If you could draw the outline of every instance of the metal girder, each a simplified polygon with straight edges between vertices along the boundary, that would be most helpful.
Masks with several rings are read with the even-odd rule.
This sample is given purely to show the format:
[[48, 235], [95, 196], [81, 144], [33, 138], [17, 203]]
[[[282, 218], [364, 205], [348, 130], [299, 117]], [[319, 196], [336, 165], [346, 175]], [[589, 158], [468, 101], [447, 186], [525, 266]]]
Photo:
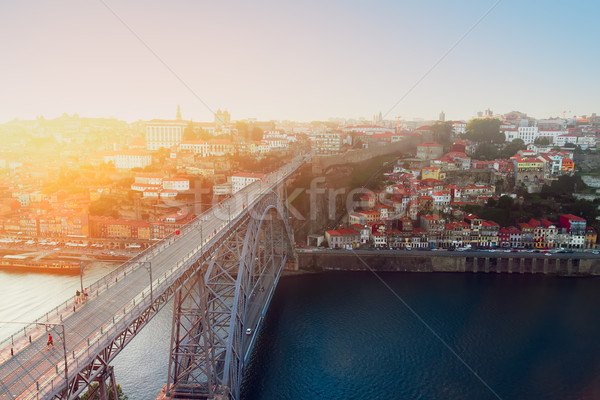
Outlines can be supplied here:
[[261, 319], [288, 255], [292, 256], [291, 231], [289, 227], [287, 214], [279, 196], [272, 191], [262, 197], [243, 217], [232, 223], [212, 255], [188, 284], [183, 286], [175, 298], [168, 380], [165, 394], [171, 398], [200, 399], [227, 398], [238, 399], [246, 357], [251, 349], [252, 335], [246, 334], [246, 330], [252, 323], [254, 335], [260, 326]]
[[70, 377], [67, 388], [56, 392], [50, 397], [59, 400], [63, 400], [67, 399], [71, 400], [78, 399], [81, 392], [87, 388], [89, 389], [94, 382], [99, 382], [108, 371], [109, 364], [116, 356], [137, 334], [164, 305], [179, 292], [179, 289], [183, 286], [191, 279], [197, 275], [197, 271], [206, 259], [207, 253], [201, 255], [190, 267], [186, 269], [159, 295], [155, 297], [151, 303], [140, 312], [138, 316], [121, 331], [109, 340], [106, 346], [95, 355], [92, 359], [85, 361], [85, 367], [76, 373], [74, 376]]
[[[250, 322], [256, 305], [267, 305], [272, 295], [273, 282], [263, 285], [265, 277], [277, 277], [286, 257], [281, 257], [281, 249], [288, 248], [288, 255], [292, 254], [287, 212], [275, 191], [283, 195], [286, 179], [305, 161], [306, 157], [297, 157], [288, 165], [270, 174], [266, 186], [260, 181], [244, 189], [218, 206], [214, 207], [117, 268], [90, 286], [90, 299], [82, 306], [71, 298], [23, 328], [23, 334], [0, 343], [10, 358], [0, 356], [0, 397], [31, 399], [77, 399], [80, 393], [95, 381], [106, 379], [110, 362], [167, 302], [177, 294], [179, 308], [175, 312], [172, 343], [178, 343], [179, 352], [172, 350], [170, 365], [178, 363], [178, 369], [170, 368], [170, 383], [185, 383], [171, 371], [186, 371], [190, 385], [196, 389], [201, 375], [216, 399], [228, 397], [227, 385], [232, 386], [232, 397], [237, 397], [244, 359], [250, 348], [244, 329]], [[40, 325], [62, 326], [62, 331], [63, 358], [55, 351], [44, 354], [45, 337]], [[267, 298], [252, 299], [259, 286], [270, 287]], [[273, 226], [267, 220], [268, 212], [277, 218]], [[189, 357], [193, 352], [204, 354], [200, 357]], [[203, 371], [198, 365], [208, 365]]]

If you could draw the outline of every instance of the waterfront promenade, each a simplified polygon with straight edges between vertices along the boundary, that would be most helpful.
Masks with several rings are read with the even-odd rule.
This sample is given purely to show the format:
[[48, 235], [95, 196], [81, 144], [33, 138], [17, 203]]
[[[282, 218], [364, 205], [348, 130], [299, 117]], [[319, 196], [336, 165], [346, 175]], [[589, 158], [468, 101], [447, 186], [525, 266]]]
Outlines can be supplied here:
[[600, 256], [589, 252], [557, 253], [515, 252], [474, 250], [469, 251], [419, 250], [373, 250], [316, 249], [298, 249], [298, 268], [305, 270], [363, 270], [417, 272], [475, 272], [555, 274], [569, 276], [600, 276]]

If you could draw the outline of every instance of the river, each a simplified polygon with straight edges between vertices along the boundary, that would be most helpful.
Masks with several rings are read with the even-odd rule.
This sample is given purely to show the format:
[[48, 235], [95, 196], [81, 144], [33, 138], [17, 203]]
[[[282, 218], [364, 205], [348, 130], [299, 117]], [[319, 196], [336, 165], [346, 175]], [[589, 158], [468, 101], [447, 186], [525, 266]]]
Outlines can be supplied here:
[[[245, 376], [243, 387], [243, 399], [570, 399], [600, 399], [600, 321], [598, 310], [600, 303], [600, 278], [564, 278], [534, 275], [500, 274], [380, 273], [381, 280], [370, 272], [330, 272], [281, 278]], [[166, 379], [172, 307], [168, 304], [114, 361], [116, 376], [130, 400], [154, 399], [164, 384]], [[79, 276], [0, 272], [0, 285], [3, 299], [0, 303], [0, 321], [32, 320], [73, 293], [79, 286]], [[107, 272], [108, 267], [94, 267], [84, 274], [86, 285]], [[0, 337], [9, 333], [5, 325], [0, 331]]]

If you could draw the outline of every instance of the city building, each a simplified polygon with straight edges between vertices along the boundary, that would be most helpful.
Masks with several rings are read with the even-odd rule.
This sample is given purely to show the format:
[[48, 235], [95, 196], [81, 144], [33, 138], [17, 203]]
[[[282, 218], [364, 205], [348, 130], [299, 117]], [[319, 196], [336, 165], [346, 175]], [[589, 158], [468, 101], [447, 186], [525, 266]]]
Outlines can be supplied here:
[[431, 160], [440, 158], [443, 154], [443, 146], [435, 142], [424, 142], [417, 146], [417, 150], [416, 157], [420, 159], [427, 160]]
[[232, 175], [231, 179], [232, 189], [232, 193], [234, 194], [254, 182], [264, 179], [265, 174], [253, 173], [247, 173], [241, 172], [236, 174]]
[[184, 131], [187, 125], [186, 121], [178, 120], [164, 120], [154, 119], [146, 123], [146, 148], [149, 150], [157, 150], [161, 148], [171, 149], [171, 147], [179, 145], [182, 141]]
[[352, 248], [358, 246], [360, 243], [360, 234], [355, 230], [351, 228], [342, 228], [335, 230], [330, 230], [325, 232], [325, 237], [328, 243], [330, 248]]
[[104, 162], [113, 162], [115, 168], [120, 169], [124, 169], [143, 168], [152, 164], [152, 158], [150, 154], [144, 151], [134, 150], [115, 152], [104, 156]]
[[580, 217], [570, 214], [564, 214], [559, 217], [559, 222], [560, 228], [564, 230], [568, 233], [572, 235], [585, 235], [586, 231], [586, 220]]

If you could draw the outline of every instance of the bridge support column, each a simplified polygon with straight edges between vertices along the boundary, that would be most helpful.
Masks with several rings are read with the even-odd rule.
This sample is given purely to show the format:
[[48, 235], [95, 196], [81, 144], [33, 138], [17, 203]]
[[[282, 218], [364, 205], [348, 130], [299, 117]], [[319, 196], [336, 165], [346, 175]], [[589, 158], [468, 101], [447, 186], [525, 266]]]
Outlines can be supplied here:
[[162, 398], [230, 400], [238, 400], [244, 369], [265, 312], [286, 260], [294, 256], [287, 216], [279, 199], [274, 192], [266, 192], [260, 200], [229, 224], [204, 251], [206, 257], [197, 261], [197, 272], [182, 288], [175, 298], [168, 380]]

